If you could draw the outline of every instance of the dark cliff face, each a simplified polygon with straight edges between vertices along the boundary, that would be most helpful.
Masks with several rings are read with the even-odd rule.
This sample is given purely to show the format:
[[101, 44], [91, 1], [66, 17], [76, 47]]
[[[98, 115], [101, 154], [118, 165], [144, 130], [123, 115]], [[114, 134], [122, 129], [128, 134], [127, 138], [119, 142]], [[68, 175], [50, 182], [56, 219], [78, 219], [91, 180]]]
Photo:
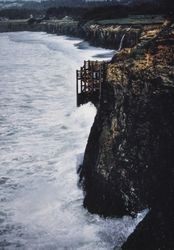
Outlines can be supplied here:
[[50, 20], [39, 22], [32, 22], [25, 20], [10, 20], [6, 21], [1, 21], [0, 24], [0, 32], [5, 32], [24, 31], [37, 31], [37, 32], [41, 31], [51, 33], [51, 34], [64, 35], [71, 36], [69, 35], [76, 36], [80, 36], [80, 31], [78, 27], [78, 22], [76, 21], [52, 20], [48, 21]]
[[142, 209], [147, 207], [151, 208], [150, 212], [137, 228], [123, 248], [133, 250], [137, 249], [150, 250], [164, 249], [169, 250], [174, 249], [171, 239], [173, 235], [174, 216], [173, 207], [174, 187], [173, 183], [174, 171], [174, 156], [173, 152], [174, 146], [174, 33], [174, 26], [171, 22], [167, 22], [159, 29], [154, 31], [149, 35], [150, 31], [145, 32], [137, 46], [131, 50], [125, 49], [114, 57], [108, 66], [107, 73], [107, 79], [103, 87], [102, 97], [94, 124], [91, 131], [86, 149], [81, 175], [83, 181], [85, 196], [84, 204], [91, 213], [98, 213], [105, 216], [119, 216], [127, 214], [133, 214]]
[[128, 48], [135, 46], [144, 33], [149, 30], [151, 31], [160, 28], [161, 24], [155, 24], [141, 25], [143, 24], [135, 25], [117, 25], [119, 24], [111, 25], [101, 25], [93, 23], [89, 25], [86, 24], [84, 25], [77, 21], [55, 20], [50, 20], [39, 22], [32, 22], [25, 20], [10, 20], [6, 21], [0, 21], [0, 32], [28, 31], [41, 31], [53, 34], [80, 37], [88, 41], [92, 45], [107, 48], [119, 50], [121, 43], [121, 47]]
[[124, 35], [123, 46], [124, 47], [134, 47], [137, 42], [141, 34], [145, 28], [150, 27], [150, 25], [145, 26], [139, 25], [138, 27], [133, 25], [132, 27], [129, 25], [117, 25], [119, 24], [111, 25], [101, 25], [93, 23], [95, 24], [85, 25], [81, 28], [84, 33], [84, 38], [90, 42], [92, 44], [96, 46], [100, 46], [105, 48], [114, 49], [118, 50], [119, 49], [122, 38]]
[[163, 206], [162, 210], [161, 207], [151, 210], [147, 216], [145, 218], [137, 227], [134, 232], [128, 239], [126, 243], [122, 246], [122, 250], [173, 250], [174, 248], [173, 234], [174, 230], [174, 221], [173, 212], [174, 208], [172, 204], [173, 203], [166, 204], [170, 205], [165, 208]]

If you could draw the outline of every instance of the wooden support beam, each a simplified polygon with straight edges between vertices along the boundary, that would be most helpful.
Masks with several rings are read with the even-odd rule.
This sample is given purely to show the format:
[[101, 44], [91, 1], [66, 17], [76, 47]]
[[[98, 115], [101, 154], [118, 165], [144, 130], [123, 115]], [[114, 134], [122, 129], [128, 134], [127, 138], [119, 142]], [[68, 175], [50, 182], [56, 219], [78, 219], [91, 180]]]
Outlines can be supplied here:
[[89, 61], [84, 61], [84, 65], [79, 69], [81, 70], [76, 71], [76, 84], [77, 104], [78, 106], [89, 101], [95, 102], [96, 103], [99, 99], [101, 95], [102, 90], [102, 86], [104, 79], [105, 66], [105, 62], [93, 61], [91, 61], [87, 60]]

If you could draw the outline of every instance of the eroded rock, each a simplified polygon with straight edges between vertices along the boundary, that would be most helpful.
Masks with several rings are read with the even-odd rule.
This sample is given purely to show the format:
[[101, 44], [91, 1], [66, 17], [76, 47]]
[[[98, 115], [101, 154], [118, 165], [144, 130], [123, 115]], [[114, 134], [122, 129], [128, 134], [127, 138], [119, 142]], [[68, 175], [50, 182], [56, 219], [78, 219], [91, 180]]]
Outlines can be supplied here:
[[127, 214], [132, 215], [146, 207], [150, 208], [150, 212], [137, 228], [133, 235], [129, 238], [128, 242], [124, 245], [123, 249], [154, 250], [161, 249], [170, 250], [174, 249], [171, 240], [173, 236], [174, 214], [173, 204], [174, 190], [173, 182], [174, 174], [174, 167], [173, 169], [174, 157], [173, 151], [174, 145], [174, 34], [174, 27], [173, 22], [167, 20], [161, 28], [155, 31], [144, 34], [137, 46], [129, 50], [126, 49], [115, 55], [108, 67], [107, 72], [107, 79], [103, 87], [102, 96], [97, 114], [93, 125], [91, 131], [87, 145], [81, 175], [83, 182], [85, 194], [84, 205], [91, 213], [98, 213], [105, 216], [121, 216]]

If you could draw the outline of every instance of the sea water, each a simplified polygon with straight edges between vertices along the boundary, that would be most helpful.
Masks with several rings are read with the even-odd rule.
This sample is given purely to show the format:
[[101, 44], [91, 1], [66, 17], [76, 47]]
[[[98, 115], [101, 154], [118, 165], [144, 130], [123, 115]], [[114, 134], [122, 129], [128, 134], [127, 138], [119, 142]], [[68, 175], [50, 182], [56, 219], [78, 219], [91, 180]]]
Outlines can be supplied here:
[[83, 191], [77, 187], [78, 177], [76, 172], [77, 166], [83, 158], [86, 143], [96, 112], [95, 107], [89, 103], [78, 108], [76, 107], [75, 70], [82, 66], [84, 60], [93, 59], [101, 60], [110, 56], [110, 51], [87, 46], [76, 46], [81, 40], [43, 33], [21, 32], [0, 34], [0, 249], [5, 250], [21, 249], [25, 250], [82, 250], [119, 249], [121, 245], [143, 217], [144, 213], [139, 214], [135, 219], [129, 217], [110, 219], [103, 219], [96, 215], [92, 215], [83, 208]]

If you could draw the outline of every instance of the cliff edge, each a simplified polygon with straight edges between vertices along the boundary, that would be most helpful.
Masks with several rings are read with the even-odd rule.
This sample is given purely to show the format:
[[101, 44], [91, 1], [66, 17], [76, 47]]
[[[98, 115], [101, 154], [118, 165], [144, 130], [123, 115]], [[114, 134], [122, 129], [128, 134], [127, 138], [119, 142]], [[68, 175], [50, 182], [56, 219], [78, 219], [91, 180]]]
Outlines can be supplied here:
[[131, 49], [124, 49], [119, 53], [116, 54], [108, 65], [106, 75], [106, 80], [103, 85], [101, 98], [98, 110], [88, 141], [85, 153], [81, 174], [85, 194], [84, 205], [90, 212], [100, 214], [104, 216], [122, 216], [126, 214], [133, 215], [145, 208], [149, 208], [150, 211], [126, 242], [123, 247], [124, 250], [152, 250], [163, 249], [170, 250], [174, 249], [173, 233], [174, 225], [174, 182], [173, 184], [174, 170], [173, 166], [174, 160], [174, 156], [173, 152], [174, 144], [174, 30], [174, 24], [172, 20], [167, 20], [159, 27], [155, 29], [143, 31], [137, 45]]

